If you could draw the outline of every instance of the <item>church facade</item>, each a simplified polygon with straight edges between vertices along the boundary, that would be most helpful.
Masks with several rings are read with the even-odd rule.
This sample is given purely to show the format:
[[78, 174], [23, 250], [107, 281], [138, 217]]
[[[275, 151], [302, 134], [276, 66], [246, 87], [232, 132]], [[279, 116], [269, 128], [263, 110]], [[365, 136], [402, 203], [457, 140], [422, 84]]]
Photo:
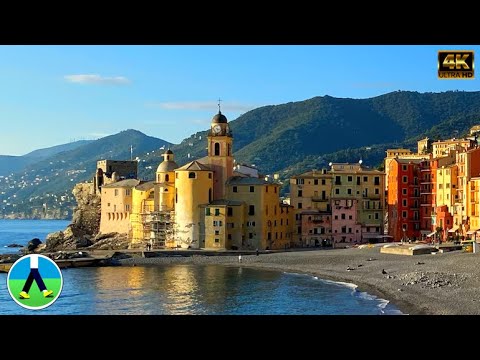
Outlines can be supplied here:
[[[174, 154], [170, 149], [165, 152], [155, 174], [155, 180], [150, 182], [126, 181], [108, 184], [106, 188], [101, 190], [101, 202], [102, 212], [100, 232], [110, 232], [116, 228], [118, 232], [125, 232], [131, 238], [133, 247], [151, 243], [156, 247], [221, 249], [283, 249], [293, 245], [294, 214], [293, 207], [279, 201], [280, 185], [249, 171], [242, 173], [240, 168], [234, 169], [234, 160], [232, 152], [233, 136], [226, 117], [220, 111], [212, 119], [207, 139], [207, 156], [180, 166], [175, 162]], [[118, 217], [115, 212], [122, 212]]]

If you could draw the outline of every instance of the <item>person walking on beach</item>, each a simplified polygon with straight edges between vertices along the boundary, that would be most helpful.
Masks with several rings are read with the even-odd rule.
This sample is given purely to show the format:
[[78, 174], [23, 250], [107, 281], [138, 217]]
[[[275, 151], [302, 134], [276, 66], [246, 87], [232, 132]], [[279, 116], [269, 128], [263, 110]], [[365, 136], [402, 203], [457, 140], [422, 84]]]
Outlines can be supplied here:
[[28, 293], [34, 280], [42, 293], [44, 297], [48, 297], [52, 295], [53, 291], [47, 289], [39, 271], [38, 267], [39, 257], [38, 255], [30, 255], [30, 272], [23, 288], [20, 294], [20, 299], [28, 299], [31, 297]]

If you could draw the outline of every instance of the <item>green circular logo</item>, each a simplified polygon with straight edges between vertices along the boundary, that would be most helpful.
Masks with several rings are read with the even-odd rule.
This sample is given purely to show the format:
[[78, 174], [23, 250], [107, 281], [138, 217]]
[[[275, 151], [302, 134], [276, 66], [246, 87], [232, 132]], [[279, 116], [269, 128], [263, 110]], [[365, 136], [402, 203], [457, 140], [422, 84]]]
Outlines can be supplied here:
[[57, 264], [51, 259], [45, 256], [37, 254], [23, 256], [12, 265], [7, 277], [7, 286], [11, 297], [17, 304], [27, 309], [36, 310], [43, 309], [51, 305], [56, 301], [60, 294], [63, 286], [63, 278], [60, 270]]

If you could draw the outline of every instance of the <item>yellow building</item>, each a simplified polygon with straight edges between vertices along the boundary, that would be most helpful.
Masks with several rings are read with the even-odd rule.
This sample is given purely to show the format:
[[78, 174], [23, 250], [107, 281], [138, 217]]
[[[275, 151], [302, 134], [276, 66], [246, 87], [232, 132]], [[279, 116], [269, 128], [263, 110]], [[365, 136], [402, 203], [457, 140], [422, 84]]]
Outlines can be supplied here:
[[101, 186], [101, 210], [100, 233], [106, 234], [107, 233], [117, 232], [119, 233], [130, 234], [131, 227], [130, 220], [130, 214], [132, 211], [132, 189], [140, 183], [140, 181], [135, 179], [127, 179], [110, 184]]
[[151, 214], [154, 210], [154, 189], [155, 183], [152, 181], [144, 183], [135, 186], [132, 190], [132, 209], [130, 217], [132, 232], [132, 244], [138, 244], [152, 239], [153, 243], [156, 239], [154, 230], [151, 225]]
[[292, 238], [294, 213], [293, 207], [285, 204], [281, 204], [279, 200], [279, 191], [280, 187], [278, 184], [269, 182], [261, 178], [234, 176], [227, 181], [227, 198], [233, 200], [245, 202], [244, 237], [242, 241], [242, 248], [251, 249], [280, 249], [291, 246]]
[[[479, 197], [480, 189], [480, 177], [472, 177], [468, 183], [467, 201], [468, 205], [467, 210], [467, 215], [469, 220], [468, 229], [466, 235], [474, 238], [475, 233], [480, 230], [480, 195]], [[480, 239], [477, 233], [477, 239]]]
[[432, 148], [433, 158], [439, 158], [445, 156], [451, 151], [456, 151], [460, 152], [465, 151], [471, 149], [476, 145], [476, 141], [471, 139], [460, 139], [452, 138], [454, 139], [438, 141], [432, 143]]
[[[212, 119], [207, 140], [207, 156], [190, 162], [180, 168], [175, 161], [173, 151], [167, 150], [163, 155], [163, 161], [157, 168], [154, 181], [143, 183], [137, 180], [126, 180], [102, 186], [102, 212], [101, 229], [111, 232], [128, 233], [132, 240], [132, 246], [141, 246], [153, 241], [154, 246], [169, 247], [223, 249], [278, 249], [293, 246], [293, 207], [280, 202], [279, 191], [280, 185], [260, 176], [256, 170], [245, 165], [234, 173], [234, 164], [232, 152], [233, 136], [226, 117], [219, 111]], [[116, 214], [121, 209], [126, 210], [125, 214]], [[249, 168], [246, 174], [241, 174], [244, 168]]]
[[436, 205], [437, 207], [445, 205], [447, 206], [450, 213], [453, 214], [454, 205], [456, 200], [458, 184], [457, 185], [458, 175], [458, 166], [454, 164], [449, 166], [442, 166], [441, 168], [437, 168], [436, 173]]

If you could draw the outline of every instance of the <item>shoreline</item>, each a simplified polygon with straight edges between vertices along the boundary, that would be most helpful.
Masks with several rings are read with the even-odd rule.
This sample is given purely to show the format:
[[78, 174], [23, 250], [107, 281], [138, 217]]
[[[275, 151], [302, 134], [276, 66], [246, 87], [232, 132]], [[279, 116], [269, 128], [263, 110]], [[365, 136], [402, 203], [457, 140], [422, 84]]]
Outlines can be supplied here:
[[[344, 282], [356, 285], [358, 291], [370, 294], [387, 301], [399, 309], [403, 314], [416, 315], [467, 315], [480, 314], [480, 287], [480, 270], [478, 266], [479, 254], [465, 253], [458, 251], [441, 254], [406, 256], [380, 253], [380, 247], [360, 249], [357, 248], [287, 252], [255, 255], [242, 255], [242, 263], [238, 263], [238, 256], [207, 256], [195, 255], [186, 257], [182, 256], [168, 256], [144, 258], [136, 257], [118, 260], [119, 264], [123, 266], [177, 264], [217, 264], [229, 266], [238, 266], [291, 273], [298, 273], [336, 282]], [[388, 274], [381, 274], [384, 269]]]

